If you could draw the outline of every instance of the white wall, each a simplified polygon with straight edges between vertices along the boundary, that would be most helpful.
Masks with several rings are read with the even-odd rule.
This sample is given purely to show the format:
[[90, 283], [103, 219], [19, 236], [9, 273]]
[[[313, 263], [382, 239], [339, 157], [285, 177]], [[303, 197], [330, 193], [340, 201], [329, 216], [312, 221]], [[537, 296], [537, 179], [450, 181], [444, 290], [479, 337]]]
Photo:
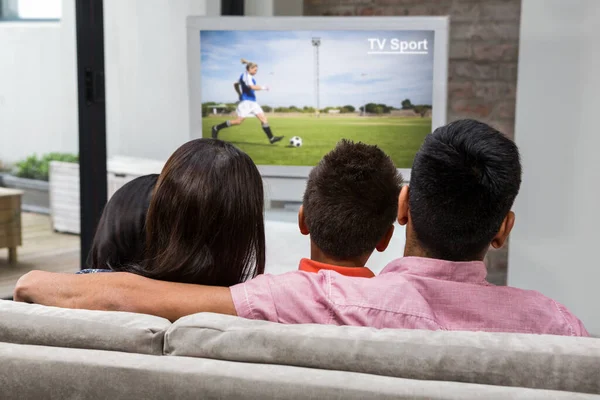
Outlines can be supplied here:
[[303, 16], [303, 0], [245, 0], [244, 5], [244, 15], [249, 16]]
[[304, 0], [274, 0], [273, 15], [278, 16], [302, 16], [304, 12]]
[[205, 15], [207, 2], [200, 0], [104, 0], [107, 129], [108, 155], [123, 155], [164, 160], [180, 145], [189, 139], [189, 106], [188, 89], [186, 17], [190, 15]]
[[77, 130], [77, 98], [75, 74], [76, 63], [75, 48], [74, 0], [63, 0], [63, 17], [61, 22], [12, 22], [0, 23], [0, 127], [0, 161], [10, 163], [34, 153], [44, 153], [52, 151], [77, 152], [78, 147]]
[[[186, 17], [190, 15], [220, 14], [219, 0], [104, 0], [106, 97], [108, 156], [127, 155], [165, 160], [179, 145], [189, 139], [189, 108], [187, 76]], [[52, 151], [78, 152], [78, 130], [76, 64], [75, 17], [74, 0], [63, 0], [63, 14], [60, 22], [38, 23], [27, 22], [0, 23], [0, 161], [10, 163], [33, 153], [44, 153]]]
[[600, 221], [600, 157], [600, 134], [597, 121], [600, 102], [600, 2], [595, 0], [524, 0], [522, 6], [518, 89], [515, 139], [522, 152], [524, 175], [523, 185], [515, 205], [517, 218], [510, 244], [508, 284], [514, 286], [538, 290], [564, 304], [581, 319], [592, 334], [600, 335], [600, 259], [598, 248]]

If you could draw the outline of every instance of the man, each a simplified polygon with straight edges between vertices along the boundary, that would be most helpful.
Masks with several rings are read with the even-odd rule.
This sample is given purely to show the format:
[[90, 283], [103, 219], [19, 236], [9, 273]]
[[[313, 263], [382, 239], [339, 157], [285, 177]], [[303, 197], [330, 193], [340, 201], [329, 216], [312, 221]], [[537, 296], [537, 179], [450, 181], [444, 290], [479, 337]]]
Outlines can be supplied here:
[[[514, 143], [486, 124], [464, 119], [441, 127], [426, 138], [414, 161], [410, 187], [402, 188], [398, 200], [398, 222], [406, 227], [405, 257], [391, 262], [376, 278], [364, 273], [354, 277], [333, 266], [322, 240], [319, 248], [310, 254], [327, 259], [316, 267], [277, 276], [263, 275], [251, 281], [228, 288], [207, 287], [154, 281], [129, 274], [97, 274], [92, 277], [35, 272], [26, 275], [18, 282], [15, 299], [65, 307], [134, 311], [158, 315], [174, 320], [182, 316], [198, 312], [214, 312], [286, 323], [319, 323], [360, 325], [373, 327], [518, 332], [581, 336], [589, 335], [581, 322], [563, 306], [537, 292], [490, 285], [485, 280], [486, 270], [483, 260], [489, 246], [499, 248], [504, 244], [515, 222], [515, 216], [510, 210], [520, 187], [521, 169], [518, 150]], [[342, 249], [348, 235], [335, 224], [312, 225], [309, 211], [313, 188], [323, 191], [329, 213], [353, 228], [353, 234], [371, 229], [355, 225], [360, 206], [372, 201], [382, 214], [390, 207], [382, 198], [370, 198], [365, 190], [356, 190], [356, 181], [376, 173], [373, 166], [349, 152], [336, 158], [341, 162], [327, 163], [328, 155], [311, 175], [299, 220], [302, 233], [322, 234]], [[340, 189], [351, 196], [335, 200], [337, 194], [328, 192], [329, 178], [342, 167]], [[375, 247], [383, 250], [392, 234], [389, 230], [382, 233]], [[360, 267], [355, 261], [350, 267]]]

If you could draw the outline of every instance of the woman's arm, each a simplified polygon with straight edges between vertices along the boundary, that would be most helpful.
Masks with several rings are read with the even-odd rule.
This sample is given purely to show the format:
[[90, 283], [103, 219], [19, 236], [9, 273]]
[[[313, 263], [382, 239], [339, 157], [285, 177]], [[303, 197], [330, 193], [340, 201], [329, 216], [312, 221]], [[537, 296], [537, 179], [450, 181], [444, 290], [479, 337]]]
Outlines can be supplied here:
[[82, 275], [31, 271], [20, 278], [14, 292], [14, 300], [60, 307], [100, 310], [125, 311], [155, 315], [174, 321], [183, 316], [201, 312], [210, 312], [233, 315], [237, 315], [229, 288], [195, 285], [154, 280], [133, 274], [119, 272]]
[[240, 89], [240, 84], [239, 82], [235, 82], [234, 84], [234, 88], [236, 92], [238, 95], [238, 97], [241, 97], [242, 95], [242, 93]]

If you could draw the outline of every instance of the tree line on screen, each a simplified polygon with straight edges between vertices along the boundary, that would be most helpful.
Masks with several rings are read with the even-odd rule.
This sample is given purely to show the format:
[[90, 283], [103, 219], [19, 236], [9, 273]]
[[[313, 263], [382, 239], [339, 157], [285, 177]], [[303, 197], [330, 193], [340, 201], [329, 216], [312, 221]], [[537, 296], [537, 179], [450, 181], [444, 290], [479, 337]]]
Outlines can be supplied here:
[[[432, 105], [414, 105], [409, 99], [405, 99], [401, 103], [400, 109], [384, 104], [368, 103], [364, 106], [358, 107], [358, 109], [351, 105], [346, 105], [338, 107], [326, 107], [320, 110], [321, 113], [329, 113], [330, 110], [339, 110], [339, 113], [346, 114], [365, 111], [369, 114], [374, 114], [378, 115], [389, 114], [394, 110], [412, 110], [423, 117], [427, 114], [427, 111], [432, 109]], [[299, 107], [294, 105], [283, 107], [272, 107], [268, 105], [261, 105], [262, 109], [267, 113], [275, 112], [276, 113], [300, 113], [315, 114], [316, 108], [309, 106]], [[202, 104], [202, 115], [206, 116], [211, 113], [213, 108], [220, 105], [218, 109], [218, 113], [230, 113], [236, 110], [237, 103], [228, 103], [222, 104], [215, 102], [206, 102]]]

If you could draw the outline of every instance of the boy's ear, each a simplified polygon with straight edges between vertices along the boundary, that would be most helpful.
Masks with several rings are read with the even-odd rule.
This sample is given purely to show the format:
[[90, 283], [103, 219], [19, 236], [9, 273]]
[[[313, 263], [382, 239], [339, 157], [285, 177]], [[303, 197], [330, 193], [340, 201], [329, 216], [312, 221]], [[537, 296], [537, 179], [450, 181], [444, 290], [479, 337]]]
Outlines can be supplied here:
[[382, 252], [386, 250], [393, 235], [394, 231], [394, 227], [392, 224], [386, 233], [376, 246], [376, 250], [379, 252]]
[[298, 224], [300, 232], [304, 235], [309, 235], [310, 233], [308, 227], [305, 222], [304, 214], [303, 210], [303, 206], [300, 206], [299, 212], [298, 215]]
[[400, 225], [403, 226], [407, 224], [409, 219], [409, 187], [410, 186], [406, 185], [401, 188], [400, 194], [398, 198], [398, 215], [397, 220]]
[[506, 241], [511, 231], [514, 226], [515, 220], [515, 215], [513, 211], [509, 211], [502, 223], [499, 230], [491, 242], [491, 246], [497, 249], [502, 247]]

